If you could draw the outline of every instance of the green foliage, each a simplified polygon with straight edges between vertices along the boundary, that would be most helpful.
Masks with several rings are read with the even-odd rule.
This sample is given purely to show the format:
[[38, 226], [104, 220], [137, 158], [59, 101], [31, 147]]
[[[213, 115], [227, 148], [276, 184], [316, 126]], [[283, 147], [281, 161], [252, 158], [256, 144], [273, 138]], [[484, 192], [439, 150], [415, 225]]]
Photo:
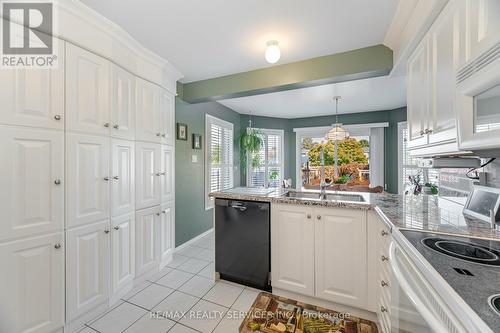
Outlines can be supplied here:
[[302, 142], [302, 148], [308, 150], [314, 147], [314, 143], [312, 139], [313, 138], [304, 138]]
[[269, 180], [277, 180], [279, 176], [279, 172], [275, 170], [274, 170], [270, 173], [269, 178]]
[[[353, 138], [348, 138], [338, 142], [338, 166], [353, 163], [362, 164], [367, 164], [368, 160], [364, 153], [363, 148], [360, 142]], [[325, 165], [334, 165], [334, 142], [330, 140], [328, 142], [321, 144], [316, 144], [308, 153], [310, 164], [312, 166], [321, 166], [320, 155], [321, 148], [324, 148], [325, 154]]]
[[214, 164], [220, 164], [221, 162], [221, 148], [219, 147], [215, 147], [211, 152], [211, 162]]
[[262, 134], [254, 129], [249, 129], [242, 131], [239, 138], [240, 150], [240, 161], [242, 169], [245, 173], [246, 170], [247, 156], [250, 156], [252, 165], [252, 167], [258, 167], [260, 164], [260, 157], [258, 153], [260, 150], [263, 144]]
[[362, 148], [369, 148], [369, 141], [365, 139], [361, 139], [360, 141], [359, 139], [359, 142]]
[[348, 183], [351, 179], [350, 176], [345, 174], [346, 175], [341, 175], [341, 176], [334, 180], [332, 181], [336, 184], [344, 184]]

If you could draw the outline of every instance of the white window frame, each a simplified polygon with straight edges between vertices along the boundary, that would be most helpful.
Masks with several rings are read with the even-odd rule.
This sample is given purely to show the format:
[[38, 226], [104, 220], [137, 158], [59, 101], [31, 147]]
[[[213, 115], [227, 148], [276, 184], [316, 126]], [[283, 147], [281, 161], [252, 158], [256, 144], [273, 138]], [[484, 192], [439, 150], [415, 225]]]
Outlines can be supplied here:
[[[320, 137], [325, 135], [335, 124], [330, 125], [332, 126], [309, 127], [299, 128], [292, 128], [296, 135], [296, 144], [295, 148], [296, 156], [296, 182], [295, 186], [298, 190], [302, 189], [301, 170], [301, 155], [302, 139], [309, 137]], [[348, 130], [380, 128], [390, 127], [388, 122], [383, 122], [381, 123], [371, 123], [359, 124], [345, 125], [341, 126]], [[384, 147], [383, 137], [378, 141], [382, 140], [381, 149], [377, 149], [374, 151], [370, 150], [370, 157], [371, 161], [383, 161], [380, 163], [374, 163], [374, 166], [378, 166], [384, 168], [383, 160], [385, 159], [383, 145]], [[384, 181], [384, 169], [379, 173], [382, 184]], [[370, 147], [371, 146], [372, 137], [370, 137]]]
[[398, 194], [404, 194], [406, 180], [403, 177], [403, 172], [404, 168], [413, 169], [419, 169], [418, 165], [407, 165], [403, 164], [403, 154], [404, 156], [403, 147], [403, 129], [407, 127], [407, 122], [399, 122], [398, 125]]
[[231, 147], [233, 159], [230, 163], [230, 169], [233, 174], [233, 183], [231, 187], [234, 187], [235, 178], [234, 167], [234, 125], [231, 123], [213, 116], [206, 114], [205, 119], [205, 164], [204, 162], [205, 170], [205, 210], [211, 210], [214, 206], [214, 202], [213, 198], [209, 197], [211, 180], [210, 177], [211, 174], [210, 151], [211, 140], [210, 125], [215, 124], [220, 126], [223, 128], [227, 128], [232, 131], [233, 139], [231, 142]]
[[[271, 129], [255, 128], [256, 131], [261, 133], [266, 136], [266, 140], [264, 140], [265, 148], [264, 146], [265, 152], [265, 158], [264, 165], [266, 178], [264, 180], [264, 187], [269, 187], [269, 181], [267, 177], [269, 167], [276, 168], [276, 166], [268, 166], [268, 157], [267, 150], [268, 152], [267, 142], [268, 144], [267, 136], [272, 135], [276, 135], [280, 137], [281, 154], [280, 159], [281, 163], [279, 167], [280, 172], [280, 176], [279, 183], [281, 183], [283, 179], [284, 175], [284, 130], [275, 129]], [[247, 168], [246, 183], [249, 186], [253, 186], [252, 182], [252, 178], [251, 176], [253, 171], [250, 158], [247, 155]]]

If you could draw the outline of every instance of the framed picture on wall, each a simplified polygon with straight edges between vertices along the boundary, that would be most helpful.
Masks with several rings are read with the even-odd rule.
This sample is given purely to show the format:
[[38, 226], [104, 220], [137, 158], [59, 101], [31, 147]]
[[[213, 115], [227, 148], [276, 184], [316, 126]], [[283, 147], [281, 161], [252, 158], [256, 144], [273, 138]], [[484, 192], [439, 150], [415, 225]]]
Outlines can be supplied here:
[[177, 139], [179, 140], [183, 140], [187, 141], [188, 133], [187, 134], [188, 128], [187, 130], [187, 125], [182, 123], [177, 123]]
[[195, 149], [202, 149], [202, 138], [201, 134], [192, 134], [192, 148]]

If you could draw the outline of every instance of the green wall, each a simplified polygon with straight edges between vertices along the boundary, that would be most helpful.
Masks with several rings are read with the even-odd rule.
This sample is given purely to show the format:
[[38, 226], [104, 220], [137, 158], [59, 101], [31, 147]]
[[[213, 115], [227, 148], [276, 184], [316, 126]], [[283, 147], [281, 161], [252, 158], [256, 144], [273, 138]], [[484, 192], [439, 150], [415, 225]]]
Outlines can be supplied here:
[[[216, 102], [211, 102], [196, 104], [189, 104], [176, 97], [176, 122], [188, 124], [188, 141], [176, 140], [175, 164], [176, 198], [175, 223], [176, 247], [213, 227], [213, 210], [205, 210], [204, 167], [205, 145], [205, 115], [209, 114], [234, 124], [234, 137], [238, 138], [240, 129], [240, 114]], [[202, 150], [192, 149], [192, 140], [190, 136], [194, 133], [202, 135]], [[236, 144], [234, 148], [235, 165], [238, 165], [239, 157], [239, 149]], [[235, 176], [235, 185], [239, 186], [239, 168]], [[197, 155], [198, 162], [192, 163], [192, 155]]]
[[[389, 122], [389, 127], [385, 129], [385, 181], [387, 185], [387, 191], [393, 193], [397, 193], [398, 189], [398, 180], [397, 163], [398, 159], [397, 130], [397, 122], [406, 121], [406, 107], [392, 110], [373, 112], [365, 112], [340, 115], [338, 121], [346, 125], [382, 122]], [[285, 133], [284, 143], [285, 147], [285, 161], [284, 176], [292, 178], [294, 185], [296, 184], [296, 160], [295, 143], [296, 137], [293, 128], [310, 127], [327, 126], [335, 123], [335, 116], [309, 117], [305, 118], [285, 119], [266, 117], [252, 116], [252, 126], [258, 128], [283, 129]], [[241, 128], [245, 128], [248, 124], [248, 115], [241, 115]], [[245, 178], [242, 174], [241, 184], [245, 184]]]

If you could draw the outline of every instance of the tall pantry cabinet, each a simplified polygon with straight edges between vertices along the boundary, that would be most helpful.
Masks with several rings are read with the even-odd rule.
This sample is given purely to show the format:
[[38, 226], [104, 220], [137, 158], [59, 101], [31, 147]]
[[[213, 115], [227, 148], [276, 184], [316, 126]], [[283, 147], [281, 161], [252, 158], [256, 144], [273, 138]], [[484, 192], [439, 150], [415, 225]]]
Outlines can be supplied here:
[[3, 106], [0, 112], [0, 145], [2, 153], [0, 180], [2, 185], [0, 206], [0, 261], [6, 269], [0, 276], [0, 332], [47, 332], [75, 332], [88, 320], [115, 303], [137, 283], [156, 272], [170, 261], [174, 245], [174, 93], [135, 75], [111, 61], [85, 49], [59, 40], [59, 65], [56, 69], [0, 70], [0, 101]]

